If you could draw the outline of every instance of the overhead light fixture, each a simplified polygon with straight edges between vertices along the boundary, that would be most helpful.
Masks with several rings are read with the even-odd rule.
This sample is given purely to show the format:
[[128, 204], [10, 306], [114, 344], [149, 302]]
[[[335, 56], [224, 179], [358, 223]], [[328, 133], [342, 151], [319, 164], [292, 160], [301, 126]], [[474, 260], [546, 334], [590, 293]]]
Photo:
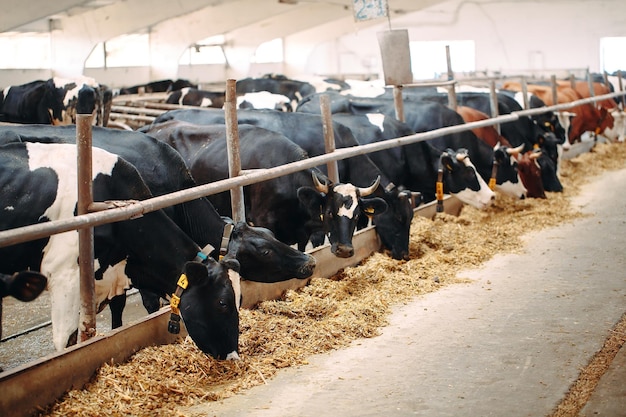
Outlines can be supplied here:
[[294, 5], [298, 3], [298, 0], [278, 0], [279, 3], [289, 4]]

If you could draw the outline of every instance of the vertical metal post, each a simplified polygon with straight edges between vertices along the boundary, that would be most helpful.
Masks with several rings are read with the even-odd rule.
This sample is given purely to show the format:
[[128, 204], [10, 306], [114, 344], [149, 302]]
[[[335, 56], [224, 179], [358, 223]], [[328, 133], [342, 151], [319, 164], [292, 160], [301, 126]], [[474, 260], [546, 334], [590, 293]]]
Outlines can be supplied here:
[[[327, 93], [320, 96], [320, 104], [323, 126], [323, 130], [325, 145], [325, 150], [326, 154], [334, 152], [336, 148], [334, 136], [334, 132], [331, 112], [330, 107], [330, 98]], [[338, 165], [337, 161], [331, 161], [327, 163], [328, 178], [335, 184], [339, 183]]]
[[618, 81], [619, 92], [623, 91], [623, 82], [621, 69], [617, 71]]
[[[490, 95], [491, 113], [491, 117], [498, 117], [499, 113], [498, 104], [498, 99], [496, 90], [495, 85], [495, 81], [491, 79], [490, 84]], [[500, 123], [493, 125], [496, 130], [500, 134]]]
[[[78, 190], [77, 207], [77, 214], [80, 215], [89, 213], [89, 205], [93, 202], [92, 141], [92, 119], [95, 106], [95, 90], [84, 86], [79, 92], [76, 119], [77, 169]], [[79, 331], [79, 341], [83, 342], [96, 335], [96, 311], [95, 294], [94, 259], [94, 227], [86, 227], [78, 229], [79, 250], [80, 293], [81, 301]]]
[[396, 119], [402, 122], [406, 121], [405, 120], [403, 107], [402, 88], [404, 88], [400, 85], [395, 85], [393, 88], [394, 105], [395, 109]]
[[[236, 92], [236, 80], [232, 79], [226, 80], [226, 89], [224, 110], [227, 139], [227, 151], [229, 170], [229, 177], [234, 177], [241, 174], [241, 166], [236, 102], [237, 101]], [[245, 221], [245, 211], [243, 190], [243, 186], [238, 186], [231, 189], [231, 202], [233, 221], [237, 222], [241, 221]]]
[[[556, 75], [552, 75], [551, 77], [552, 95], [553, 105], [559, 104], [558, 103], [558, 88], [557, 84]], [[575, 86], [575, 81], [570, 81], [574, 84]], [[571, 79], [572, 80], [573, 80], [573, 75]]]
[[[448, 107], [456, 111], [458, 105], [456, 93], [455, 88], [455, 83], [447, 87], [448, 91]], [[447, 67], [448, 81], [454, 80], [454, 74], [451, 63], [451, 59], [450, 46], [446, 44], [446, 57]]]
[[575, 89], [576, 83], [575, 75], [572, 73], [571, 73], [569, 78], [570, 82], [570, 85], [572, 89]]
[[595, 92], [594, 88], [592, 75], [588, 68], [586, 73], [588, 85], [589, 93], [589, 97], [593, 97], [595, 96]]

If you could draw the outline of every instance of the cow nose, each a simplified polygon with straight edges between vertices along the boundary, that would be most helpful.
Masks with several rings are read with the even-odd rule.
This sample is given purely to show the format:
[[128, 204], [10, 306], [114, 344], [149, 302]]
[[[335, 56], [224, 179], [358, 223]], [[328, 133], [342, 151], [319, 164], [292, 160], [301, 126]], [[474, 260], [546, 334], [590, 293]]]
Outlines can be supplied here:
[[338, 243], [335, 253], [336, 256], [342, 258], [348, 258], [353, 256], [354, 254], [354, 249], [351, 245], [339, 244]]
[[526, 197], [523, 193], [520, 197], [521, 200], [524, 200]]
[[237, 352], [238, 351], [232, 351], [234, 352], [230, 352], [226, 357], [226, 360], [240, 360], [240, 358]]

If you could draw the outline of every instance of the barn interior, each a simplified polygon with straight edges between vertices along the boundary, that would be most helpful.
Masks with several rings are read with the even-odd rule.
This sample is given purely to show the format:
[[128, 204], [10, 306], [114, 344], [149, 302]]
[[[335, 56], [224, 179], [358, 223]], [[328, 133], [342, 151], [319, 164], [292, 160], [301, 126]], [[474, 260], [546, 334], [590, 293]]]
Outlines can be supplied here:
[[[545, 0], [522, 1], [514, 0], [390, 0], [386, 2], [367, 2], [356, 0], [189, 0], [177, 2], [166, 0], [61, 0], [53, 2], [34, 0], [26, 3], [10, 0], [0, 17], [0, 42], [3, 52], [0, 62], [0, 86], [15, 85], [39, 79], [85, 75], [113, 88], [140, 84], [162, 79], [187, 79], [203, 87], [223, 85], [225, 80], [279, 73], [294, 78], [317, 75], [362, 79], [382, 78], [382, 64], [377, 34], [389, 30], [408, 30], [414, 80], [437, 78], [446, 72], [445, 44], [450, 46], [452, 70], [461, 74], [528, 74], [539, 76], [570, 74], [583, 77], [585, 71], [611, 73], [624, 66], [623, 43], [626, 36], [626, 4], [621, 0], [575, 1]], [[368, 9], [365, 4], [379, 4]]]

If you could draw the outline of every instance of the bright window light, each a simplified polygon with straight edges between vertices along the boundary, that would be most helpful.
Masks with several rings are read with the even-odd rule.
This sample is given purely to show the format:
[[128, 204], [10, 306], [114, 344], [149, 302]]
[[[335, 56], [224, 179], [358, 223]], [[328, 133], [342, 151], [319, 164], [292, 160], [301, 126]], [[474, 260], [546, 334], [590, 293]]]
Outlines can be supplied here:
[[0, 35], [0, 64], [0, 68], [7, 69], [49, 69], [51, 66], [51, 43], [49, 33], [27, 33], [7, 32]]
[[96, 46], [86, 61], [86, 67], [93, 68], [104, 67], [105, 48], [106, 46], [106, 67], [125, 67], [148, 66], [150, 62], [149, 43], [149, 34], [129, 34], [110, 39], [104, 45], [100, 44]]
[[606, 71], [607, 73], [611, 74], [619, 70], [626, 71], [626, 56], [623, 51], [626, 50], [626, 37], [606, 37], [600, 39], [601, 63], [602, 71]]
[[276, 39], [263, 43], [258, 46], [251, 60], [252, 63], [276, 63], [283, 62], [283, 42], [281, 38], [276, 38]]
[[443, 74], [447, 74], [446, 45], [449, 45], [452, 69], [456, 72], [468, 72], [475, 71], [475, 45], [474, 41], [468, 40], [453, 40], [449, 41], [410, 41], [411, 64], [414, 80], [423, 80], [438, 79]]
[[217, 35], [197, 41], [194, 45], [185, 50], [179, 61], [179, 65], [196, 65], [219, 64], [225, 64], [226, 60], [223, 49], [225, 39], [223, 35]]

